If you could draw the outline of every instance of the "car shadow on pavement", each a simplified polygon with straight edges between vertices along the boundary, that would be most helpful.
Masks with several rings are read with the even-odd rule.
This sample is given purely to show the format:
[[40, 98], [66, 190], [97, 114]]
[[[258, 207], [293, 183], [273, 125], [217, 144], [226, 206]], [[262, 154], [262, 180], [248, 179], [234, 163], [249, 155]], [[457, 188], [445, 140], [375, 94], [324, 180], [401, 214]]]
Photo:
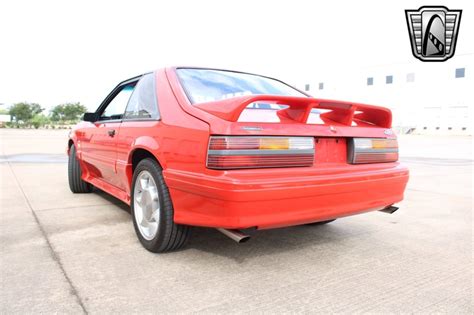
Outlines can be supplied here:
[[[347, 233], [341, 233], [341, 227], [337, 225], [339, 220], [326, 225], [304, 225], [275, 229], [255, 231], [247, 242], [238, 244], [213, 228], [192, 227], [191, 236], [186, 246], [179, 251], [184, 253], [189, 250], [196, 250], [215, 255], [231, 259], [237, 263], [244, 263], [247, 259], [284, 253], [303, 250], [309, 247], [317, 247], [332, 243], [345, 237]], [[130, 214], [130, 207], [118, 199], [94, 187], [94, 193], [124, 211]], [[130, 216], [130, 224], [132, 224], [132, 219]]]
[[112, 204], [129, 213], [130, 214], [131, 213], [130, 208], [129, 206], [120, 200], [109, 194], [95, 187], [93, 189], [93, 193], [99, 196]]
[[317, 247], [334, 242], [342, 238], [340, 231], [335, 222], [325, 226], [310, 226], [304, 225], [285, 228], [257, 231], [253, 235], [247, 242], [239, 244], [228, 238], [215, 229], [209, 228], [194, 227], [192, 231], [191, 237], [187, 245], [183, 250], [184, 251], [193, 249], [215, 255], [217, 255], [231, 259], [237, 263], [245, 263], [246, 259], [251, 259], [260, 256], [269, 256], [304, 250], [309, 247]]

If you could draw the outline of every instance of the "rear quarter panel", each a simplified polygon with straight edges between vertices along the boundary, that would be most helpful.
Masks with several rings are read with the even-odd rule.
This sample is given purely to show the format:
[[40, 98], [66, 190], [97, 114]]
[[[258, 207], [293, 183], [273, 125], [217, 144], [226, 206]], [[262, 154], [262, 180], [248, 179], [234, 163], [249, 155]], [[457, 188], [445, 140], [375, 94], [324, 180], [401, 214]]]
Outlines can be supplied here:
[[205, 163], [209, 133], [209, 125], [183, 111], [177, 102], [176, 98], [171, 89], [163, 69], [156, 72], [157, 95], [160, 114], [160, 120], [154, 121], [135, 121], [123, 122], [119, 133], [121, 140], [118, 146], [118, 153], [117, 170], [123, 182], [127, 184], [123, 188], [130, 195], [132, 171], [132, 155], [138, 149], [143, 149], [152, 153], [161, 165], [166, 180], [166, 172], [186, 172], [201, 173], [205, 168]]

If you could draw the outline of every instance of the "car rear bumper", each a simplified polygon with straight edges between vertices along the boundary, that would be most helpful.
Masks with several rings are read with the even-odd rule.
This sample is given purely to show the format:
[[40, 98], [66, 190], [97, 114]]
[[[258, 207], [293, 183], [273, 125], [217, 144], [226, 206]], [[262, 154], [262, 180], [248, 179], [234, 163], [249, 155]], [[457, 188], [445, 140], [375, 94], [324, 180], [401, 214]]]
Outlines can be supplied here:
[[326, 220], [384, 208], [402, 200], [409, 175], [408, 169], [396, 163], [388, 163], [373, 165], [348, 165], [325, 168], [298, 168], [234, 171], [223, 171], [207, 174], [188, 173], [167, 169], [163, 173], [171, 195], [175, 211], [174, 216], [175, 222], [188, 225], [237, 229], [255, 227], [263, 229], [295, 225]]

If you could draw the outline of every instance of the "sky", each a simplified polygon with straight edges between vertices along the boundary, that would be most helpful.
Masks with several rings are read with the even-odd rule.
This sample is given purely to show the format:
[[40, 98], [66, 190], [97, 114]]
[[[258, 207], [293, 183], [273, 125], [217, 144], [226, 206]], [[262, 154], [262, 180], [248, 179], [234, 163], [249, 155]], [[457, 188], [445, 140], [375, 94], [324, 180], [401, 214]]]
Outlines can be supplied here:
[[474, 53], [474, 1], [320, 1], [212, 1], [208, 0], [192, 1], [86, 1], [53, 1], [49, 0], [35, 1], [16, 0], [12, 1], [0, 1], [0, 98], [1, 108], [20, 101], [36, 102], [47, 108], [66, 102], [81, 102], [91, 109], [95, 109], [116, 84], [125, 79], [163, 66], [182, 65], [213, 67], [247, 71], [276, 77], [292, 84], [299, 84], [321, 73], [354, 73], [362, 67], [401, 63], [421, 63], [412, 56], [405, 17], [404, 9], [417, 9], [423, 5], [444, 5], [451, 9], [463, 9], [456, 55]]

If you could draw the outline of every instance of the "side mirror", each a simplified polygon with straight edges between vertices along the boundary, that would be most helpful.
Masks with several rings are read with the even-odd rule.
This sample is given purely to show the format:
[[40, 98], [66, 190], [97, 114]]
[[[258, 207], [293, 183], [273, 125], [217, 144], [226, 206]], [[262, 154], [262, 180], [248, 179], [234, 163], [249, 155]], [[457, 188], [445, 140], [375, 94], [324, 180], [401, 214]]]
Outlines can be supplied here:
[[88, 112], [84, 113], [83, 117], [83, 121], [94, 122], [98, 120], [98, 115], [94, 112]]

